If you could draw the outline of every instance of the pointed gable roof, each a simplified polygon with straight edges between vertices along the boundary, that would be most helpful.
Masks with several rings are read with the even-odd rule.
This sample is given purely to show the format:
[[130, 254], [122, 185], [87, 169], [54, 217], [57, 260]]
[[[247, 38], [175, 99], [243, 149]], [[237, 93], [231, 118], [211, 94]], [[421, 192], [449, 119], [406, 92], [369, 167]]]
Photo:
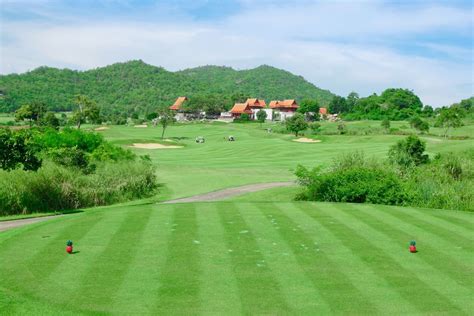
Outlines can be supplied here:
[[235, 103], [233, 107], [230, 112], [233, 114], [242, 114], [244, 113], [251, 114], [252, 112], [248, 103]]
[[183, 103], [189, 99], [186, 97], [178, 97], [174, 104], [168, 108], [171, 110], [180, 110]]
[[271, 102], [270, 100], [269, 107], [272, 108], [277, 108], [277, 107], [279, 103], [279, 101], [277, 100], [272, 100]]
[[262, 108], [266, 105], [264, 100], [262, 100], [255, 98], [250, 98], [245, 102], [251, 107], [255, 107]]

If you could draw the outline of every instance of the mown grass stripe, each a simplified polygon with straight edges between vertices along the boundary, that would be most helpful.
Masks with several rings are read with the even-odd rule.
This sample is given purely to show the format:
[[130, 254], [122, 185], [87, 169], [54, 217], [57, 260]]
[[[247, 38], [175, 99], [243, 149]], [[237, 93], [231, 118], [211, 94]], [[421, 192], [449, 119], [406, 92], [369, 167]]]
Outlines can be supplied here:
[[[434, 210], [430, 210], [430, 215], [432, 216], [448, 222], [451, 224], [461, 227], [469, 231], [472, 231], [474, 227], [474, 221], [471, 219], [474, 219], [474, 216], [470, 213], [459, 211]], [[453, 214], [453, 216], [451, 216], [447, 213], [451, 213], [454, 212], [457, 216], [457, 213], [462, 213], [463, 217], [458, 217]]]
[[149, 220], [137, 245], [138, 250], [131, 263], [131, 267], [125, 276], [120, 288], [114, 296], [112, 310], [113, 313], [128, 314], [151, 314], [155, 305], [160, 285], [159, 277], [166, 260], [168, 242], [170, 237], [172, 224], [171, 220], [172, 210], [168, 207], [161, 205], [156, 205], [152, 207], [152, 212]]
[[[418, 258], [434, 268], [440, 273], [445, 275], [451, 280], [445, 280], [446, 284], [455, 282], [459, 285], [466, 288], [458, 290], [463, 293], [468, 288], [472, 288], [474, 284], [473, 279], [468, 276], [473, 273], [473, 258], [472, 245], [469, 245], [471, 249], [469, 252], [462, 252], [460, 257], [455, 247], [444, 240], [431, 233], [427, 232], [400, 220], [387, 213], [379, 211], [374, 207], [369, 208], [365, 207], [361, 208], [354, 205], [349, 205], [346, 213], [383, 234], [393, 242], [398, 243], [405, 240], [405, 244], [408, 248], [408, 241], [415, 236], [418, 241], [418, 248], [423, 250], [423, 254], [418, 255]], [[452, 284], [451, 291], [459, 287], [455, 284]], [[439, 247], [431, 246], [431, 244], [440, 246]], [[448, 265], [451, 269], [445, 269]], [[437, 256], [429, 255], [431, 253]], [[426, 216], [430, 216], [429, 212]]]
[[[375, 255], [366, 261], [375, 269], [385, 268], [379, 272], [400, 292], [400, 294], [408, 300], [421, 311], [427, 313], [447, 313], [451, 312], [462, 313], [465, 307], [454, 304], [449, 296], [441, 294], [443, 285], [438, 282], [438, 284], [432, 283], [430, 275], [437, 272], [431, 269], [427, 269], [426, 265], [421, 262], [414, 256], [406, 251], [406, 243], [395, 244], [383, 234], [374, 229], [362, 222], [353, 220], [347, 213], [346, 205], [343, 204], [339, 207], [331, 205], [317, 209], [331, 218], [317, 217], [320, 223], [328, 227], [333, 227], [333, 231], [350, 242], [357, 251], [364, 251], [365, 248], [370, 247]], [[306, 211], [311, 217], [315, 213]], [[414, 297], [423, 297], [419, 300]], [[338, 230], [335, 225], [339, 226]]]
[[172, 206], [173, 210], [171, 230], [166, 256], [166, 261], [161, 271], [159, 279], [160, 285], [153, 314], [196, 314], [200, 307], [200, 276], [201, 270], [200, 255], [198, 245], [194, 242], [198, 237], [198, 227], [196, 215], [195, 205], [177, 204]]
[[305, 232], [298, 223], [294, 221], [287, 215], [288, 211], [283, 211], [284, 205], [274, 203], [270, 209], [262, 209], [265, 216], [279, 233], [281, 237], [285, 240], [291, 249], [296, 259], [304, 269], [305, 273], [308, 278], [318, 290], [324, 300], [329, 306], [332, 313], [351, 313], [372, 314], [377, 312], [377, 309], [363, 292], [357, 289], [345, 272], [336, 261], [332, 260], [325, 250], [319, 248], [312, 234]]
[[472, 230], [467, 230], [461, 227], [455, 225], [447, 221], [430, 216], [426, 216], [427, 213], [421, 213], [413, 208], [395, 208], [383, 205], [377, 205], [377, 208], [389, 213], [398, 218], [404, 221], [408, 221], [414, 225], [437, 234], [454, 243], [458, 244], [471, 243], [473, 240]]
[[262, 264], [264, 260], [259, 248], [254, 234], [237, 209], [235, 203], [224, 203], [219, 211], [220, 219], [222, 225], [225, 231], [225, 238], [226, 246], [231, 255], [232, 261], [232, 269], [238, 285], [243, 314], [282, 314], [290, 312], [288, 305], [272, 272], [268, 267]]
[[298, 314], [321, 313], [326, 314], [330, 312], [330, 307], [319, 292], [311, 278], [307, 274], [307, 267], [301, 265], [287, 242], [275, 228], [264, 214], [269, 205], [258, 205], [251, 203], [240, 203], [236, 205], [240, 213], [248, 225], [251, 231], [256, 232], [256, 241], [265, 261], [259, 265], [267, 265], [273, 273], [274, 277], [280, 285], [281, 290], [290, 308], [292, 313]]
[[218, 211], [216, 204], [205, 203], [207, 204], [196, 204], [196, 211], [198, 226], [198, 237], [196, 241], [201, 255], [201, 261], [202, 271], [200, 276], [201, 290], [201, 298], [202, 304], [200, 312], [204, 314], [223, 315], [239, 315], [242, 313], [241, 308], [241, 304], [237, 282], [231, 268], [231, 256], [223, 242], [224, 238], [224, 230], [220, 222]]
[[94, 259], [89, 261], [88, 269], [85, 274], [81, 277], [81, 281], [77, 288], [76, 295], [84, 300], [82, 304], [78, 302], [80, 307], [98, 312], [108, 310], [108, 305], [112, 304], [114, 295], [120, 287], [124, 277], [130, 267], [133, 260], [137, 252], [137, 245], [149, 220], [152, 209], [148, 204], [141, 206], [136, 206], [127, 212], [120, 225], [115, 231], [111, 231], [109, 227], [105, 228], [108, 233], [104, 240], [105, 248], [101, 247], [103, 251], [97, 255]]
[[[68, 259], [68, 255], [65, 251], [66, 241], [73, 238], [80, 239], [96, 225], [100, 222], [103, 216], [88, 216], [85, 214], [79, 217], [59, 222], [51, 222], [37, 230], [30, 231], [29, 240], [22, 241], [18, 239], [11, 247], [7, 253], [8, 260], [2, 261], [2, 268], [5, 272], [1, 278], [3, 284], [11, 284], [10, 289], [16, 290], [21, 289], [35, 296], [44, 294], [44, 288], [49, 285], [43, 282], [50, 274], [54, 270]], [[34, 284], [25, 289], [23, 284]], [[62, 228], [55, 233], [59, 224]]]
[[[313, 239], [319, 253], [323, 253], [334, 263], [339, 262], [343, 263], [334, 268], [342, 272], [359, 291], [363, 293], [367, 299], [379, 312], [399, 314], [411, 314], [417, 312], [417, 309], [413, 306], [409, 300], [405, 300], [391, 285], [385, 278], [374, 271], [371, 266], [366, 264], [367, 259], [366, 252], [357, 252], [335, 235], [332, 228], [327, 228], [320, 223], [319, 217], [328, 217], [316, 211], [315, 214], [318, 218], [310, 216], [306, 213], [305, 209], [309, 207], [312, 211], [316, 210], [313, 207], [305, 203], [298, 204], [292, 203], [280, 203], [275, 205], [298, 225], [294, 229], [300, 229], [307, 234], [314, 235]], [[356, 311], [359, 309], [350, 298], [343, 302], [348, 305]], [[338, 292], [331, 295], [337, 296]]]

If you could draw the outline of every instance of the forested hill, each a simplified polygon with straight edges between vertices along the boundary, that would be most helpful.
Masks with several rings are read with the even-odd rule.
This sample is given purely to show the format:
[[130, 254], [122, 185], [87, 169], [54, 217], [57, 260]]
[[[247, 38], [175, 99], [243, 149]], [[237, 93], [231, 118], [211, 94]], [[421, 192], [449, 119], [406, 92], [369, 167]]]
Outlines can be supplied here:
[[270, 66], [261, 66], [254, 69], [238, 71], [228, 67], [206, 66], [175, 72], [168, 71], [163, 68], [149, 65], [139, 60], [123, 63], [119, 63], [86, 71], [41, 67], [23, 74], [0, 75], [0, 112], [14, 111], [21, 105], [37, 101], [45, 102], [51, 110], [71, 110], [74, 95], [83, 94], [97, 102], [106, 112], [131, 111], [148, 113], [162, 107], [171, 105], [178, 96], [188, 96], [212, 94], [229, 98], [233, 95], [240, 94], [260, 98], [267, 100], [293, 98], [300, 100], [306, 98], [318, 99], [322, 105], [327, 105], [334, 95], [329, 91], [320, 89], [303, 78]]

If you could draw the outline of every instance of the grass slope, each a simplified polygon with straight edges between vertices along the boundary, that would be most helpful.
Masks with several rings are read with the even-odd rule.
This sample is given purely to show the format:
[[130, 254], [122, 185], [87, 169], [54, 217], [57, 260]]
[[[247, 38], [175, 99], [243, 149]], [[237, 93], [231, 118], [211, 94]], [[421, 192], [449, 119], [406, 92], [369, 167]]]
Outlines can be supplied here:
[[[221, 202], [166, 205], [149, 204], [116, 207], [108, 211], [91, 210], [0, 234], [0, 313], [61, 314], [93, 313], [208, 314], [344, 313], [371, 314], [395, 314], [440, 313], [469, 314], [472, 310], [474, 252], [472, 230], [474, 219], [470, 213], [382, 206], [297, 202]], [[74, 240], [76, 255], [65, 254], [65, 242], [68, 238]], [[407, 248], [410, 239], [417, 239], [419, 252], [411, 255]]]
[[[179, 149], [156, 150], [134, 149], [139, 154], [149, 154], [158, 167], [158, 177], [168, 188], [160, 194], [162, 199], [186, 197], [229, 187], [252, 183], [294, 180], [295, 165], [300, 164], [310, 167], [327, 164], [339, 154], [362, 150], [369, 156], [386, 158], [389, 147], [406, 136], [389, 135], [345, 136], [335, 135], [318, 137], [323, 142], [310, 144], [293, 142], [294, 136], [266, 132], [265, 127], [274, 125], [263, 125], [262, 129], [258, 124], [226, 124], [222, 123], [202, 124], [197, 123], [171, 126], [166, 131], [165, 138], [176, 141], [186, 147]], [[126, 146], [136, 143], [161, 142], [161, 127], [138, 128], [122, 126], [112, 126], [107, 130], [102, 132], [108, 140]], [[427, 149], [430, 154], [441, 152], [458, 151], [474, 146], [474, 140], [446, 140], [442, 138], [430, 137], [427, 141]], [[196, 136], [204, 136], [206, 140], [205, 144], [195, 144]], [[237, 137], [235, 143], [224, 140], [230, 135]], [[324, 127], [336, 129], [337, 123], [326, 123]], [[349, 129], [356, 129], [359, 124], [349, 125]]]

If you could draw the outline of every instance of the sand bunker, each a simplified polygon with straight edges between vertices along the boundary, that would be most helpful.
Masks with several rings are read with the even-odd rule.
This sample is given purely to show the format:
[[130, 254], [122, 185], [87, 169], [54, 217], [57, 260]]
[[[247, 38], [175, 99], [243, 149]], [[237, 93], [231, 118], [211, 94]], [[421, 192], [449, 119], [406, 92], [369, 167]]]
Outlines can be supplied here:
[[133, 127], [138, 128], [147, 128], [148, 126], [144, 124], [142, 125], [136, 125]]
[[164, 145], [156, 143], [134, 143], [131, 147], [135, 148], [146, 149], [168, 149], [179, 148], [183, 148], [183, 146], [169, 145]]
[[293, 141], [303, 143], [317, 143], [321, 142], [321, 140], [317, 140], [304, 137], [296, 139], [293, 139]]
[[107, 130], [110, 128], [108, 127], [102, 126], [104, 127], [100, 127], [93, 129], [96, 131], [100, 131]]

